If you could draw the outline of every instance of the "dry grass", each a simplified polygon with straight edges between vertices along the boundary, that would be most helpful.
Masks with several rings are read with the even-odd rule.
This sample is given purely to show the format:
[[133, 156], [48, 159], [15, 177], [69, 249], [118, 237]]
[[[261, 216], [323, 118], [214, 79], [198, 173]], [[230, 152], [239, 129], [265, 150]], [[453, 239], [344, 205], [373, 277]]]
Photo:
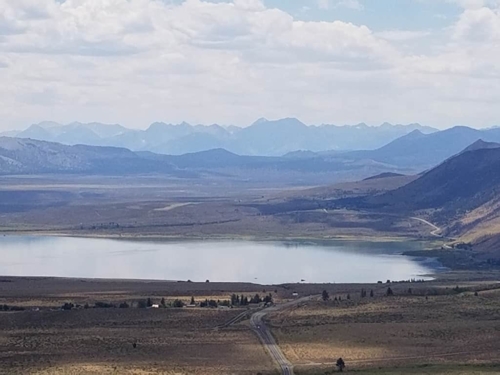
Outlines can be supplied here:
[[351, 369], [403, 366], [427, 364], [452, 365], [461, 364], [494, 363], [500, 356], [500, 302], [498, 290], [484, 291], [477, 297], [470, 293], [424, 297], [413, 296], [368, 298], [340, 302], [316, 302], [286, 314], [275, 315], [271, 320], [274, 332], [286, 356], [303, 371], [312, 371], [316, 369], [331, 369], [336, 358], [342, 357]]
[[[135, 375], [158, 374], [238, 374], [274, 373], [274, 366], [258, 340], [249, 329], [243, 326], [221, 330], [214, 329], [242, 312], [243, 308], [227, 310], [191, 308], [177, 309], [141, 309], [137, 308], [83, 309], [68, 311], [54, 310], [66, 302], [93, 305], [96, 301], [109, 302], [117, 304], [124, 301], [132, 302], [151, 297], [157, 304], [164, 295], [168, 301], [179, 298], [188, 303], [192, 295], [196, 300], [213, 299], [228, 299], [232, 293], [251, 295], [262, 292], [263, 286], [250, 284], [202, 283], [111, 280], [88, 280], [45, 278], [3, 278], [0, 283], [0, 305], [5, 303], [11, 306], [40, 307], [41, 311], [0, 312], [0, 375], [38, 374], [42, 375], [125, 374]], [[136, 340], [138, 345], [135, 350], [132, 345]]]
[[[174, 374], [254, 374], [260, 371], [266, 373], [273, 370], [273, 365], [262, 347], [251, 331], [242, 328], [217, 331], [214, 327], [230, 319], [237, 312], [206, 309], [89, 309], [74, 311], [54, 311], [3, 313], [0, 323], [0, 374], [147, 374], [151, 373]], [[137, 340], [137, 349], [132, 345]]]
[[[450, 375], [491, 375], [500, 374], [500, 365], [419, 365], [421, 366], [407, 367], [385, 368], [354, 370], [347, 370], [351, 373], [370, 375]], [[318, 372], [314, 370], [310, 371], [304, 370], [306, 371], [300, 371], [300, 375], [304, 374], [313, 375], [328, 375], [334, 373], [331, 371], [324, 371]]]

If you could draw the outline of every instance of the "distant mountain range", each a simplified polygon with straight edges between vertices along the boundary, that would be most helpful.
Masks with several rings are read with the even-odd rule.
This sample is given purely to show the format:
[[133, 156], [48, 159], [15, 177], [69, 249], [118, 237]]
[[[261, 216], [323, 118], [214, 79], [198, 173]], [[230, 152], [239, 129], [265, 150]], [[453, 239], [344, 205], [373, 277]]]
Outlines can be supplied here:
[[[64, 126], [65, 133], [58, 124], [44, 122], [43, 126], [33, 126], [22, 134], [31, 138], [0, 137], [0, 174], [53, 173], [129, 174], [140, 173], [160, 173], [181, 176], [221, 175], [242, 179], [257, 180], [270, 179], [287, 181], [292, 184], [328, 183], [360, 179], [382, 173], [416, 174], [432, 168], [464, 150], [470, 151], [474, 147], [483, 149], [496, 147], [495, 142], [500, 142], [500, 129], [477, 130], [465, 127], [458, 127], [426, 134], [416, 129], [375, 150], [362, 150], [352, 151], [334, 150], [318, 152], [310, 151], [293, 151], [281, 156], [262, 156], [240, 155], [223, 148], [218, 148], [179, 155], [167, 155], [146, 150], [134, 151], [121, 147], [110, 146], [72, 145], [32, 139], [36, 137], [43, 138], [49, 134], [68, 143], [85, 138], [75, 134], [92, 134], [93, 141], [131, 135], [128, 130], [118, 125], [84, 124]], [[303, 131], [302, 138], [306, 138], [307, 132], [312, 129], [294, 120], [281, 125], [263, 120], [249, 128], [229, 131], [219, 127], [203, 127], [205, 132], [209, 129], [221, 129], [229, 134], [251, 134], [249, 145], [258, 143], [262, 150], [272, 148], [274, 142], [274, 151], [285, 144], [292, 148], [292, 134]], [[163, 124], [151, 127], [142, 133], [158, 132], [157, 136], [150, 139], [160, 139], [165, 131]], [[194, 129], [198, 128], [186, 125], [166, 125], [173, 132], [165, 132], [172, 136], [183, 129]], [[284, 142], [278, 141], [277, 129], [294, 129], [283, 133]], [[275, 136], [262, 136], [262, 143], [256, 134], [265, 133], [266, 129]], [[395, 127], [387, 125], [387, 129], [407, 129], [407, 127]], [[202, 133], [192, 133], [191, 137], [202, 137]], [[336, 127], [325, 127], [332, 130]]]
[[376, 149], [400, 137], [417, 130], [424, 134], [435, 133], [437, 129], [418, 124], [400, 125], [383, 124], [377, 127], [369, 126], [363, 123], [351, 126], [340, 126], [330, 125], [308, 126], [293, 117], [272, 121], [261, 119], [244, 129], [234, 126], [225, 127], [214, 124], [209, 126], [202, 125], [154, 123], [146, 130], [137, 130], [129, 129], [117, 124], [90, 123], [86, 124], [77, 122], [65, 125], [52, 122], [43, 122], [32, 125], [24, 131], [12, 131], [2, 134], [9, 137], [27, 138], [60, 143], [68, 145], [83, 144], [95, 146], [109, 146], [126, 148], [135, 151], [148, 151], [163, 154], [179, 155], [222, 148], [239, 155], [264, 156], [281, 156], [290, 152], [301, 150], [316, 152], [331, 150], [367, 150]]

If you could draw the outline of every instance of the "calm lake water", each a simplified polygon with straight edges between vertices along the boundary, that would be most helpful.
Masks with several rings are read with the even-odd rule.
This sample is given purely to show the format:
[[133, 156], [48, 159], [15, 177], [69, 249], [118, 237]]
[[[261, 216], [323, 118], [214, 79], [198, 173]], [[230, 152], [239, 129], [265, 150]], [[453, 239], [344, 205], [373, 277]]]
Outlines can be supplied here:
[[435, 271], [438, 265], [430, 260], [419, 260], [399, 254], [405, 251], [419, 249], [421, 245], [412, 242], [392, 243], [340, 241], [322, 242], [263, 242], [241, 241], [206, 241], [158, 242], [58, 237], [4, 236], [0, 238], [0, 276], [54, 276], [63, 277], [179, 280], [235, 282], [253, 282], [266, 284], [305, 281], [318, 283], [351, 282], [360, 283], [417, 278]]

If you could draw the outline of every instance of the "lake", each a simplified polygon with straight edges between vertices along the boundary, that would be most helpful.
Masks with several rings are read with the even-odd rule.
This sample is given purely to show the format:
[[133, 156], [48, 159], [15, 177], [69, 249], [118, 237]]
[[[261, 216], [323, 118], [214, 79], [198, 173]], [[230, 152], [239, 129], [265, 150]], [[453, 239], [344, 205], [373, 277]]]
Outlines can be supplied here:
[[0, 239], [0, 276], [49, 276], [83, 278], [104, 278], [178, 280], [233, 282], [254, 282], [264, 284], [290, 283], [304, 281], [314, 283], [370, 283], [379, 281], [411, 279], [435, 272], [439, 266], [433, 260], [417, 259], [400, 254], [405, 251], [421, 249], [421, 245], [416, 242], [356, 242], [350, 241], [298, 242], [208, 241], [140, 241], [62, 237], [4, 236]]

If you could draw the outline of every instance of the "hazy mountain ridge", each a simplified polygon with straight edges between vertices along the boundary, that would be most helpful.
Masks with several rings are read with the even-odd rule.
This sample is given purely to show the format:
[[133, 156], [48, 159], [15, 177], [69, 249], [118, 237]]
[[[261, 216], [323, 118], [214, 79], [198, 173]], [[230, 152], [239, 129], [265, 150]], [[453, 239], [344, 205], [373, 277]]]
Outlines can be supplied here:
[[487, 143], [493, 143], [500, 142], [500, 131], [497, 129], [492, 129], [478, 130], [462, 126], [459, 126], [429, 134], [425, 134], [417, 130], [399, 138], [376, 150], [358, 151], [349, 152], [341, 154], [340, 157], [344, 158], [361, 159], [368, 159], [400, 167], [406, 167], [411, 166], [417, 169], [423, 170], [431, 168], [462, 151], [477, 142], [481, 140]]
[[137, 130], [129, 129], [117, 124], [83, 123], [75, 122], [64, 126], [53, 122], [44, 122], [32, 125], [26, 130], [18, 132], [10, 132], [6, 135], [61, 143], [70, 145], [83, 144], [98, 146], [110, 146], [127, 148], [134, 151], [151, 151], [157, 153], [178, 155], [219, 148], [223, 148], [240, 155], [280, 156], [298, 150], [307, 150], [311, 151], [376, 149], [416, 129], [425, 133], [431, 133], [438, 130], [417, 124], [401, 125], [393, 125], [385, 123], [377, 127], [360, 124], [352, 126], [321, 125], [317, 126], [308, 126], [293, 117], [272, 121], [260, 119], [248, 127], [240, 128], [233, 126], [224, 127], [216, 124], [207, 126], [184, 123], [176, 125], [158, 122], [151, 124], [147, 130]]
[[79, 145], [70, 146], [52, 142], [41, 141], [30, 139], [0, 137], [0, 173], [5, 175], [14, 174], [72, 173], [107, 174], [162, 172], [167, 173], [174, 173], [171, 165], [155, 163], [140, 157], [132, 151], [122, 148]]

